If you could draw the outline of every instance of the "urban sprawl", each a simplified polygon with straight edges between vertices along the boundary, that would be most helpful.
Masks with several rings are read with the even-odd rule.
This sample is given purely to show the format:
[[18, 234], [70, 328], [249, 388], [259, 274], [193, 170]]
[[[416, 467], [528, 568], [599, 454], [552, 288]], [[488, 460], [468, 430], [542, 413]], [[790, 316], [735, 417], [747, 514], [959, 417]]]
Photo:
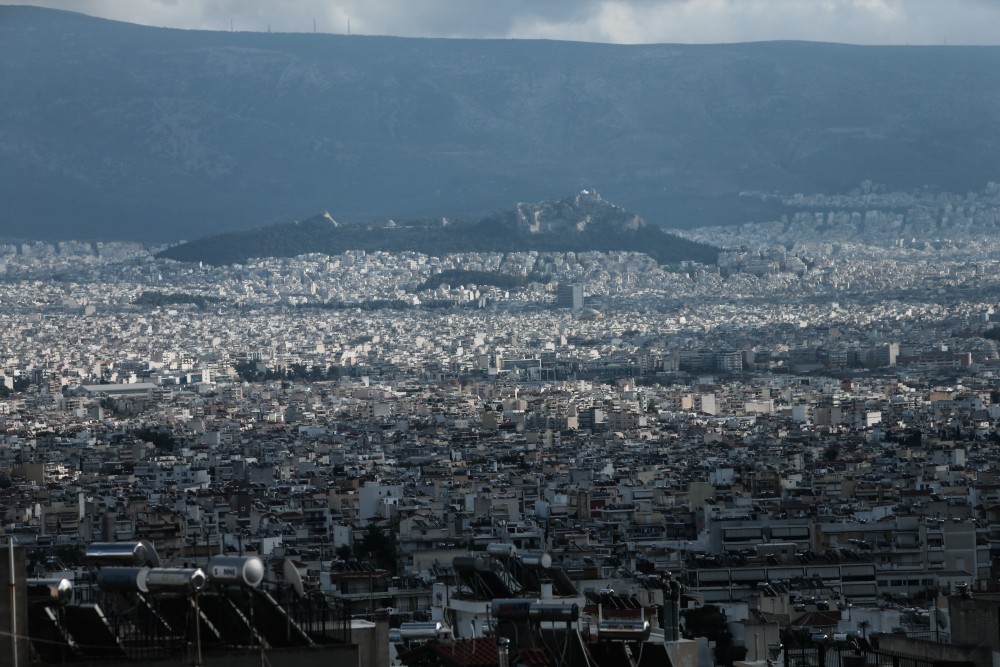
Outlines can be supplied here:
[[[714, 605], [725, 611], [734, 642], [752, 659], [776, 658], [790, 627], [820, 642], [879, 633], [951, 643], [962, 633], [947, 601], [998, 589], [1000, 545], [1000, 367], [998, 309], [1000, 302], [1000, 187], [963, 195], [885, 192], [868, 183], [849, 196], [785, 198], [792, 211], [780, 221], [678, 233], [722, 247], [718, 265], [661, 266], [639, 253], [491, 253], [433, 256], [360, 251], [253, 260], [241, 265], [207, 266], [156, 259], [154, 248], [132, 243], [28, 242], [0, 245], [0, 508], [4, 537], [28, 548], [31, 577], [74, 564], [88, 543], [149, 540], [167, 565], [186, 566], [219, 554], [258, 554], [265, 563], [292, 558], [308, 589], [352, 604], [359, 617], [388, 609], [399, 622], [442, 620], [458, 635], [487, 631], [461, 622], [463, 581], [459, 559], [541, 552], [601, 609], [663, 605], [666, 573], [682, 585], [685, 609]], [[456, 283], [417, 290], [430, 277], [448, 270], [544, 277], [520, 290]]]

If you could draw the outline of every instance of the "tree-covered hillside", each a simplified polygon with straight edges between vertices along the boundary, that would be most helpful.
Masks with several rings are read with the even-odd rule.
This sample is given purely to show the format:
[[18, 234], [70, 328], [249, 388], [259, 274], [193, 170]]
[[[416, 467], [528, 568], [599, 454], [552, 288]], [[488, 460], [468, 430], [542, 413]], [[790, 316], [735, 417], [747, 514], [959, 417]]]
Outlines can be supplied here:
[[255, 257], [295, 256], [310, 253], [338, 254], [350, 250], [403, 252], [410, 251], [439, 256], [450, 253], [471, 252], [518, 252], [532, 250], [558, 252], [612, 251], [616, 250], [644, 252], [663, 264], [690, 261], [714, 263], [717, 257], [716, 248], [683, 239], [646, 224], [639, 216], [607, 202], [595, 194], [588, 193], [561, 200], [529, 204], [522, 203], [473, 223], [439, 220], [401, 224], [391, 221], [374, 224], [344, 224], [335, 222], [329, 214], [318, 215], [305, 221], [280, 224], [245, 231], [216, 235], [174, 246], [161, 253], [162, 257], [183, 261], [217, 264], [240, 263]]

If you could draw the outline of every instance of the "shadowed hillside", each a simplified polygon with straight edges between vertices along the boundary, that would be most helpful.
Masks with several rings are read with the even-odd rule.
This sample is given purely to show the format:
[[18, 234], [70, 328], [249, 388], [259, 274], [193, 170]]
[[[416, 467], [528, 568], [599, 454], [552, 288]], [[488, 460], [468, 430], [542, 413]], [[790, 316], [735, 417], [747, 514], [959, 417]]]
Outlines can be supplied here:
[[606, 201], [595, 193], [586, 191], [572, 198], [538, 203], [522, 203], [473, 223], [450, 221], [446, 219], [399, 224], [394, 221], [366, 224], [341, 224], [327, 213], [306, 220], [211, 236], [169, 248], [159, 255], [175, 260], [213, 264], [242, 263], [254, 257], [288, 257], [311, 253], [338, 254], [348, 250], [385, 251], [395, 252], [414, 251], [436, 256], [462, 252], [518, 252], [522, 251], [575, 252], [620, 250], [642, 252], [663, 263], [675, 263], [688, 260], [714, 264], [718, 251], [710, 246], [685, 240], [648, 225], [637, 215]]
[[673, 45], [625, 46], [541, 41], [420, 39], [302, 34], [227, 33], [143, 27], [50, 10], [3, 6], [0, 14], [0, 236], [173, 240], [256, 226], [328, 209], [347, 221], [443, 215], [475, 219], [512, 201], [532, 201], [596, 184], [607, 198], [627, 203], [651, 223], [681, 227], [775, 218], [777, 204], [737, 198], [740, 191], [841, 192], [868, 178], [899, 190], [925, 186], [960, 191], [982, 187], [1000, 163], [999, 47], [866, 47], [796, 42], [691, 46]]

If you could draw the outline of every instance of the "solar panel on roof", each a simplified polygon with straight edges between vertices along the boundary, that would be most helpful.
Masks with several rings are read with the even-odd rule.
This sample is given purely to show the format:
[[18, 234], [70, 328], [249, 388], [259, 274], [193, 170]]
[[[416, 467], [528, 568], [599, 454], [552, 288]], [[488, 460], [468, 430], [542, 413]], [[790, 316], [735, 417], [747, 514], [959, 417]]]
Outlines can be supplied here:
[[73, 637], [79, 647], [81, 655], [92, 658], [125, 658], [125, 653], [117, 637], [100, 608], [94, 604], [84, 604], [65, 607], [64, 614], [65, 626], [70, 636]]

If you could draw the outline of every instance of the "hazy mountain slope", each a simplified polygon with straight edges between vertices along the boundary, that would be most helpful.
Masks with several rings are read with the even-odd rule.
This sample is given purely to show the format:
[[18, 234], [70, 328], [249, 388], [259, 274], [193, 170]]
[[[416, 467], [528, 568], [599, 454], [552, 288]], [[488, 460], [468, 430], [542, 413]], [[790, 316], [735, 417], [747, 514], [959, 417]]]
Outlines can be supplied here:
[[741, 190], [826, 191], [848, 188], [867, 178], [898, 188], [925, 186], [965, 190], [996, 178], [1000, 155], [1000, 47], [865, 47], [793, 42], [703, 46], [623, 46], [535, 41], [432, 40], [328, 35], [206, 32], [147, 28], [43, 9], [3, 6], [0, 14], [0, 235], [103, 237], [172, 240], [258, 225], [327, 209], [346, 219], [423, 215], [478, 216], [516, 200], [537, 200], [592, 185], [655, 224], [686, 225], [768, 217], [734, 198]]
[[516, 252], [532, 250], [551, 252], [574, 252], [619, 250], [643, 252], [663, 263], [675, 263], [687, 260], [715, 263], [718, 249], [671, 235], [656, 227], [648, 226], [640, 216], [608, 202], [595, 193], [584, 192], [574, 197], [537, 203], [521, 203], [486, 217], [475, 223], [440, 220], [398, 224], [394, 221], [365, 224], [341, 224], [327, 213], [299, 222], [281, 223], [253, 229], [213, 235], [168, 248], [159, 255], [175, 260], [213, 264], [242, 263], [250, 258], [271, 256], [288, 257], [317, 252], [333, 255], [349, 250], [414, 251], [436, 256], [464, 252]]

